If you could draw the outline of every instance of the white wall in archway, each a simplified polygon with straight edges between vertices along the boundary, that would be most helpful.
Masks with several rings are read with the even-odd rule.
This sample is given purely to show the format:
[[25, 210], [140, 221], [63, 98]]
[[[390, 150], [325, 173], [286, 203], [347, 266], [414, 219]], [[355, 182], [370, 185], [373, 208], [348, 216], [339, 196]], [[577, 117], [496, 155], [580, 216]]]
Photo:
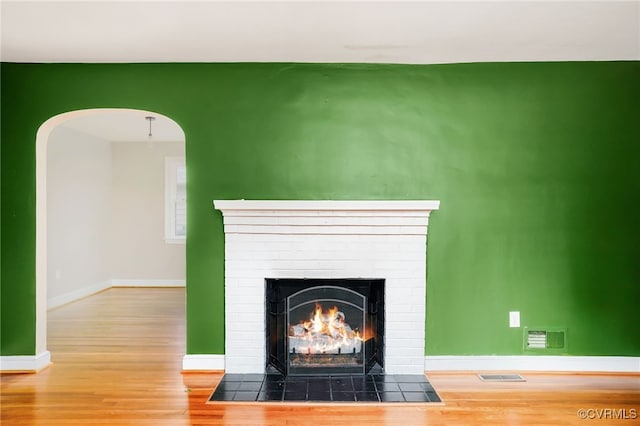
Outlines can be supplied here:
[[151, 147], [144, 143], [113, 142], [111, 152], [112, 178], [111, 192], [110, 237], [111, 243], [108, 254], [110, 261], [110, 277], [113, 286], [148, 283], [155, 286], [161, 283], [184, 283], [186, 279], [186, 253], [184, 239], [179, 243], [169, 243], [164, 239], [165, 220], [165, 158], [184, 157], [184, 142], [170, 142], [154, 143]]
[[110, 269], [109, 249], [111, 236], [110, 228], [112, 201], [112, 177], [111, 141], [68, 128], [63, 124], [55, 128], [49, 136], [47, 163], [47, 265], [47, 307], [51, 309], [109, 287]]

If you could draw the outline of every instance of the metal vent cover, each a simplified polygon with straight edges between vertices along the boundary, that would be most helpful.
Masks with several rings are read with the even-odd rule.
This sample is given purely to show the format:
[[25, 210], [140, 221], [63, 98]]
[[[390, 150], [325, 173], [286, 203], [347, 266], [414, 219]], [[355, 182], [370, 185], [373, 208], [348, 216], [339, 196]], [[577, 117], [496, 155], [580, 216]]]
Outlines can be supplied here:
[[546, 347], [549, 349], [564, 349], [565, 345], [565, 333], [562, 331], [547, 331], [546, 342]]
[[478, 376], [482, 381], [493, 382], [523, 382], [527, 380], [519, 374], [478, 374]]
[[526, 349], [541, 350], [549, 349], [556, 350], [562, 350], [566, 348], [565, 330], [546, 330], [536, 329], [534, 330], [527, 330], [526, 335]]
[[527, 348], [534, 349], [546, 349], [547, 345], [547, 331], [538, 331], [530, 330], [527, 334]]

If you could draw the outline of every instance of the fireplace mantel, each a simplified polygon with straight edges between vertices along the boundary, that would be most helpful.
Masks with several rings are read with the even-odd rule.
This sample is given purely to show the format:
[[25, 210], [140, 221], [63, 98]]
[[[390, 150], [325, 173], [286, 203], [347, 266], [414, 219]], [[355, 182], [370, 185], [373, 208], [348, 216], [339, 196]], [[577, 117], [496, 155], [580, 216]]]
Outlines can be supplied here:
[[284, 200], [215, 200], [214, 207], [222, 211], [224, 218], [225, 234], [305, 234], [328, 235], [426, 235], [429, 215], [431, 211], [439, 208], [439, 201], [422, 201], [418, 200], [402, 201], [328, 201]]
[[434, 200], [343, 200], [336, 201], [334, 200], [216, 200], [214, 203], [215, 208], [224, 212], [231, 211], [336, 211], [402, 211], [413, 212], [417, 211], [428, 212], [439, 209], [440, 201]]
[[420, 374], [424, 371], [427, 232], [430, 212], [439, 208], [439, 200], [368, 200], [364, 201], [300, 200], [214, 200], [214, 207], [222, 212], [225, 236], [225, 345], [224, 368], [227, 373], [264, 373], [266, 357], [265, 334], [265, 279], [360, 278], [385, 280], [385, 372], [393, 374]]

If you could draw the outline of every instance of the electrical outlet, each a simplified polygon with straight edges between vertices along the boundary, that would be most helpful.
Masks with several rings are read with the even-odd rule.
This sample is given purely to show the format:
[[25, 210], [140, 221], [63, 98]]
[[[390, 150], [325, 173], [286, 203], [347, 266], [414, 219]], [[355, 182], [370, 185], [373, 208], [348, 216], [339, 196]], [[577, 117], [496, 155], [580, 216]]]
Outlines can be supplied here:
[[520, 327], [520, 312], [518, 311], [513, 311], [509, 312], [509, 326], [512, 328], [516, 328]]

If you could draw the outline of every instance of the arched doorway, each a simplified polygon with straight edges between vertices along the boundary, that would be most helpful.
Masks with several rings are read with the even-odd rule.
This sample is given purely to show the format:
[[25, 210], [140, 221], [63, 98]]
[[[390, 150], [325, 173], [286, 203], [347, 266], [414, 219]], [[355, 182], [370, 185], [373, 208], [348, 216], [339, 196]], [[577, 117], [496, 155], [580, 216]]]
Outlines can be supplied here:
[[[161, 114], [141, 110], [113, 108], [72, 111], [54, 116], [41, 125], [37, 133], [36, 142], [36, 354], [45, 354], [45, 358], [50, 358], [47, 348], [47, 311], [52, 301], [48, 294], [53, 274], [57, 279], [59, 271], [52, 271], [50, 265], [51, 256], [49, 244], [50, 233], [48, 228], [50, 209], [48, 205], [49, 183], [49, 160], [50, 148], [49, 144], [54, 134], [64, 127], [76, 126], [78, 132], [101, 134], [105, 141], [126, 143], [131, 142], [145, 142], [143, 146], [156, 147], [169, 139], [180, 139], [182, 143], [182, 156], [184, 156], [184, 133], [179, 125], [173, 120]], [[53, 298], [60, 304], [68, 302], [99, 289], [94, 282], [86, 288], [71, 291]], [[106, 280], [100, 284], [104, 286], [125, 277], [112, 275], [110, 280]], [[161, 185], [166, 185], [163, 177]], [[140, 134], [133, 136], [133, 131]]]

